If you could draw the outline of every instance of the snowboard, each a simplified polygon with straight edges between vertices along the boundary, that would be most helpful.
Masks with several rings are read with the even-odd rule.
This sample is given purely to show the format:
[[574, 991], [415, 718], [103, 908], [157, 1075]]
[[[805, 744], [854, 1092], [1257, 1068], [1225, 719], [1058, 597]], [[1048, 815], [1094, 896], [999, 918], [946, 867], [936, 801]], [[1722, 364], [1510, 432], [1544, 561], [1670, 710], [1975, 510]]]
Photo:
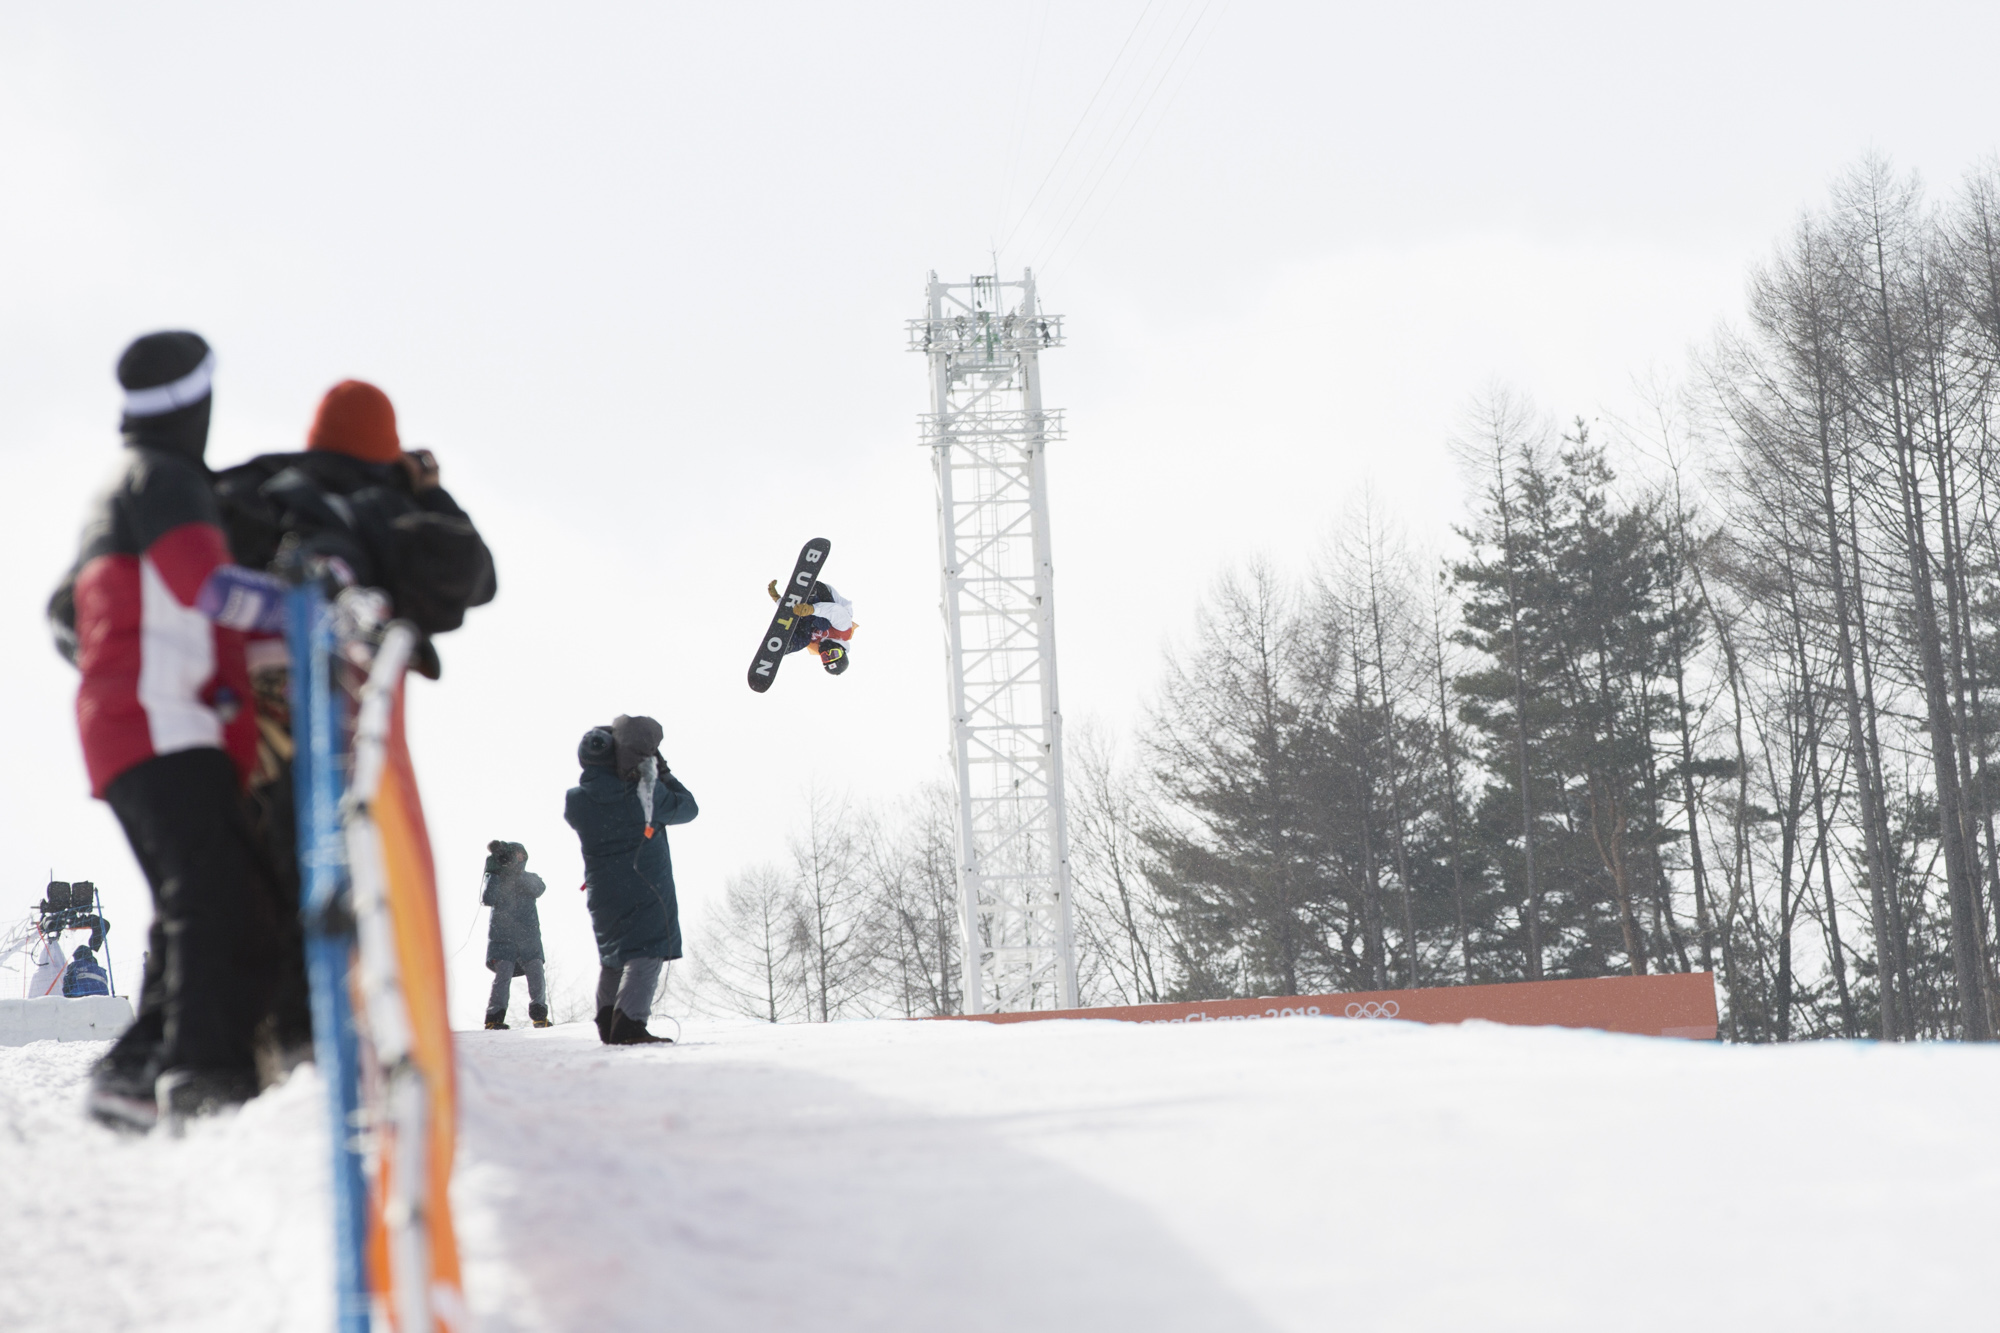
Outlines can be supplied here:
[[748, 673], [748, 684], [753, 691], [761, 693], [770, 688], [791, 639], [795, 618], [794, 607], [807, 597], [815, 581], [822, 573], [831, 548], [830, 540], [823, 538], [815, 538], [808, 541], [801, 550], [793, 571], [781, 591], [781, 598]]

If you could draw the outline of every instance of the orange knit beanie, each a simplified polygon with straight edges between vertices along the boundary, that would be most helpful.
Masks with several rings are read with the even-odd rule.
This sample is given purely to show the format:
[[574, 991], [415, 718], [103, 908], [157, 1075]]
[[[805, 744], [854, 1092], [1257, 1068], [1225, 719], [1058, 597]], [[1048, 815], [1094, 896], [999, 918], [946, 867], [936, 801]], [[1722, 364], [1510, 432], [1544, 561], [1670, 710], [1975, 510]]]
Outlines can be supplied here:
[[358, 380], [345, 380], [327, 391], [318, 408], [307, 437], [307, 450], [335, 452], [373, 463], [394, 463], [402, 454], [393, 407], [387, 396], [375, 386]]

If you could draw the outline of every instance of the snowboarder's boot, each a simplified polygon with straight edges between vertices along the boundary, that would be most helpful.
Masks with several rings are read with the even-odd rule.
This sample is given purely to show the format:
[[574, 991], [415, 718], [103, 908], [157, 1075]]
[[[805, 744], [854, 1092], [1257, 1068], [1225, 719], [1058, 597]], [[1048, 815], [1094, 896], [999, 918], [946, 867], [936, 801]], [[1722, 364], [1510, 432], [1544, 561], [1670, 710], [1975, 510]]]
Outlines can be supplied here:
[[155, 1083], [159, 1117], [177, 1135], [186, 1120], [235, 1108], [255, 1097], [259, 1090], [257, 1071], [252, 1067], [244, 1070], [174, 1069], [162, 1072]]
[[531, 1003], [529, 1007], [529, 1015], [532, 1025], [537, 1028], [546, 1028], [551, 1026], [546, 1005]]
[[596, 1015], [596, 1026], [602, 1042], [609, 1045], [612, 1040], [611, 1034], [612, 1030], [614, 1009], [608, 1006], [599, 1010]]
[[607, 1044], [671, 1044], [672, 1039], [651, 1034], [643, 1023], [632, 1019], [621, 1011], [614, 1010], [609, 1033], [606, 1039]]
[[509, 1025], [504, 1021], [505, 1015], [503, 1011], [498, 1012], [487, 1012], [484, 1025], [486, 1030], [509, 1030]]

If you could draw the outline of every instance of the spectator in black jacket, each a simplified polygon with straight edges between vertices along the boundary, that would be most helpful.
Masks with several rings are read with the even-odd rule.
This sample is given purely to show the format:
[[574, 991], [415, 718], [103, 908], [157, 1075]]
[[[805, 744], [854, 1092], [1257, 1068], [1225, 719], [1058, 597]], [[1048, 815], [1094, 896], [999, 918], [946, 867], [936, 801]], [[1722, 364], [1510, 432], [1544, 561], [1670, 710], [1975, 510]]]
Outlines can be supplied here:
[[[387, 592], [397, 617], [412, 621], [424, 635], [414, 660], [417, 671], [436, 679], [441, 666], [428, 636], [460, 627], [467, 609], [493, 600], [496, 585], [491, 555], [469, 518], [441, 484], [437, 464], [428, 451], [404, 452], [389, 397], [373, 385], [349, 379], [331, 388], [318, 406], [303, 452], [265, 455], [216, 474], [215, 489], [233, 558], [251, 569], [280, 571], [292, 558], [317, 556], [336, 559], [356, 583]], [[246, 651], [257, 722], [257, 762], [249, 786], [262, 837], [277, 868], [283, 924], [279, 997], [266, 1053], [285, 1068], [311, 1057], [310, 1006], [298, 910], [299, 896], [287, 654], [281, 637], [251, 638]]]
[[[216, 487], [236, 562], [259, 570], [274, 567], [283, 548], [340, 559], [357, 583], [389, 593], [397, 617], [411, 621], [427, 636], [459, 628], [468, 609], [491, 602], [497, 590], [492, 557], [467, 515], [440, 483], [438, 463], [428, 450], [403, 451], [391, 400], [377, 387], [353, 379], [334, 386], [321, 401], [302, 453], [265, 455], [217, 474]], [[436, 673], [434, 653], [421, 651]]]
[[521, 974], [528, 980], [530, 1021], [538, 1028], [549, 1026], [544, 970], [544, 955], [536, 901], [546, 890], [541, 876], [524, 871], [528, 855], [523, 844], [498, 840], [490, 842], [481, 901], [491, 909], [486, 963], [495, 976], [487, 1007], [485, 1028], [504, 1031], [513, 975]]

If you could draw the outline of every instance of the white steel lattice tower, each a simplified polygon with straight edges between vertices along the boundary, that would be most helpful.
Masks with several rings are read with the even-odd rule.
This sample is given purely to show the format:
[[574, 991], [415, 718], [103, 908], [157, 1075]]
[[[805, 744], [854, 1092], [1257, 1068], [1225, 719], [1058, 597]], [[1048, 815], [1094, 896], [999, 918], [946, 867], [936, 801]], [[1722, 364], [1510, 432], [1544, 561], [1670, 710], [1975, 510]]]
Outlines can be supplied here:
[[1001, 282], [996, 274], [953, 285], [929, 276], [927, 318], [910, 321], [910, 346], [930, 359], [932, 410], [921, 418], [923, 443], [932, 449], [937, 490], [953, 745], [957, 776], [958, 871], [964, 926], [964, 1012], [1074, 1007], [1076, 995], [1044, 448], [1061, 434], [1061, 415], [1042, 409], [1037, 354], [1061, 343], [1061, 322], [1038, 309], [1032, 272], [1017, 282]]

